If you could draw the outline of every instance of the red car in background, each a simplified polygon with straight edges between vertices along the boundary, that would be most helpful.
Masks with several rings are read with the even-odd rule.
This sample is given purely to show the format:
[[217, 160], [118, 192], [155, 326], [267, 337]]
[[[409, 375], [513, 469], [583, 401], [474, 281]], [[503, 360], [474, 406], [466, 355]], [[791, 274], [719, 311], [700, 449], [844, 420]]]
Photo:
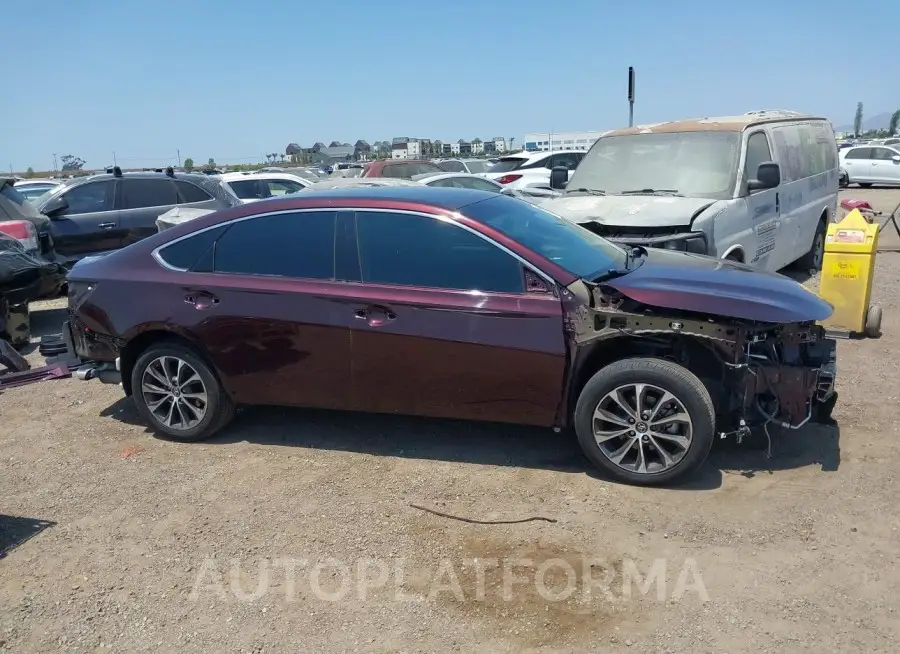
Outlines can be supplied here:
[[515, 423], [573, 430], [592, 463], [619, 479], [639, 484], [665, 483], [700, 467], [717, 433], [737, 434], [772, 423], [795, 429], [812, 420], [827, 420], [835, 401], [835, 345], [814, 322], [830, 316], [833, 307], [791, 279], [734, 262], [663, 249], [623, 249], [573, 223], [526, 202], [493, 192], [416, 185], [300, 193], [216, 212], [176, 226], [109, 255], [81, 260], [69, 273], [69, 320], [62, 336], [84, 363], [75, 376], [121, 384], [146, 422], [164, 436], [190, 441], [209, 437], [231, 420], [236, 405], [287, 405]]
[[442, 173], [447, 172], [436, 164], [427, 160], [395, 159], [388, 159], [371, 162], [365, 165], [362, 177], [380, 177], [410, 179], [412, 176], [427, 173]]

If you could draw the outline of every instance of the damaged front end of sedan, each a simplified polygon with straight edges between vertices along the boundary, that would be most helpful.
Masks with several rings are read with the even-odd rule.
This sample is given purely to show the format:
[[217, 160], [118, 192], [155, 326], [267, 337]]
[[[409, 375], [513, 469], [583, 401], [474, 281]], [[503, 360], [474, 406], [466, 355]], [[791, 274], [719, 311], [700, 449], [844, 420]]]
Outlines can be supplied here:
[[773, 425], [788, 429], [799, 429], [810, 422], [829, 424], [837, 398], [835, 389], [836, 361], [835, 343], [813, 319], [779, 323], [650, 305], [631, 298], [611, 286], [581, 282], [568, 287], [572, 295], [567, 314], [567, 329], [570, 345], [573, 349], [571, 379], [576, 387], [590, 376], [591, 371], [613, 361], [631, 357], [651, 357], [669, 360], [693, 372], [708, 390], [715, 409], [716, 431], [720, 437], [733, 436], [739, 442], [757, 428], [769, 435], [767, 427]]

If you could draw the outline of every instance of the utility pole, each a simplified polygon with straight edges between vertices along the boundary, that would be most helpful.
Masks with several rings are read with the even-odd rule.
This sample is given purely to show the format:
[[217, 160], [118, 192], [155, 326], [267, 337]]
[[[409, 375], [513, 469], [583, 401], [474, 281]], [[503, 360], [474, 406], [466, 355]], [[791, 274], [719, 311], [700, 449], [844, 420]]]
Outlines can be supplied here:
[[178, 149], [176, 150], [177, 154], [177, 167], [181, 168], [181, 164], [180, 149]]
[[58, 174], [57, 155], [56, 153], [53, 153], [54, 163], [54, 174]]
[[113, 154], [114, 166], [117, 166], [117, 163], [116, 154], [114, 150], [112, 153]]
[[632, 67], [628, 67], [628, 91], [629, 113], [629, 119], [628, 123], [629, 127], [633, 127], [634, 106], [635, 94], [635, 69]]

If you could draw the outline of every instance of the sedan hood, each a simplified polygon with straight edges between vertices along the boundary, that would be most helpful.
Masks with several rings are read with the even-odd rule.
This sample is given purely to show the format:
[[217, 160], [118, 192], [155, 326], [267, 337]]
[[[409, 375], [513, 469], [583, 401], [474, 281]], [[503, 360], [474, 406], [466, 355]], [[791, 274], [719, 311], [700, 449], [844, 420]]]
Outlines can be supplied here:
[[642, 264], [627, 274], [604, 283], [634, 300], [650, 306], [691, 311], [738, 319], [775, 323], [787, 323], [824, 320], [831, 316], [834, 307], [798, 283], [780, 274], [760, 271], [745, 264], [698, 255], [660, 249], [649, 248]]
[[690, 198], [666, 196], [593, 196], [571, 193], [544, 203], [542, 207], [575, 223], [596, 222], [600, 224], [618, 227], [668, 227], [689, 226], [695, 216], [713, 204], [714, 200], [699, 198]]

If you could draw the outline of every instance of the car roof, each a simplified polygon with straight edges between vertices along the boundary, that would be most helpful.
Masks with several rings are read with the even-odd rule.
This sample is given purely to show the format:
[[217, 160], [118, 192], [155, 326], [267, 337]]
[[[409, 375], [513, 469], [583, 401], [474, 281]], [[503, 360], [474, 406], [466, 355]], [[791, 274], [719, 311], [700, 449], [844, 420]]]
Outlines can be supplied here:
[[[221, 188], [219, 179], [215, 176], [193, 173], [173, 173], [171, 177], [163, 173], [152, 171], [143, 171], [139, 172], [126, 172], [122, 173], [121, 179], [168, 179], [188, 181], [198, 186], [218, 200], [223, 201], [227, 204], [232, 205], [238, 201]], [[51, 197], [55, 197], [66, 190], [83, 184], [118, 179], [114, 173], [100, 173], [87, 176], [76, 177], [58, 181], [62, 182], [54, 189]]]
[[15, 183], [16, 186], [23, 186], [32, 184], [49, 185], [57, 185], [63, 183], [64, 180], [48, 178], [31, 178], [18, 180]]
[[246, 179], [276, 179], [309, 181], [300, 176], [285, 172], [253, 171], [249, 172], [235, 172], [225, 173], [215, 176], [219, 179], [225, 181], [230, 181]]
[[827, 119], [818, 116], [785, 110], [765, 110], [761, 111], [752, 111], [741, 115], [697, 118], [642, 125], [610, 131], [601, 135], [601, 137], [637, 134], [660, 133], [705, 132], [712, 131], [741, 132], [751, 126], [760, 124], [786, 122], [827, 121]]

